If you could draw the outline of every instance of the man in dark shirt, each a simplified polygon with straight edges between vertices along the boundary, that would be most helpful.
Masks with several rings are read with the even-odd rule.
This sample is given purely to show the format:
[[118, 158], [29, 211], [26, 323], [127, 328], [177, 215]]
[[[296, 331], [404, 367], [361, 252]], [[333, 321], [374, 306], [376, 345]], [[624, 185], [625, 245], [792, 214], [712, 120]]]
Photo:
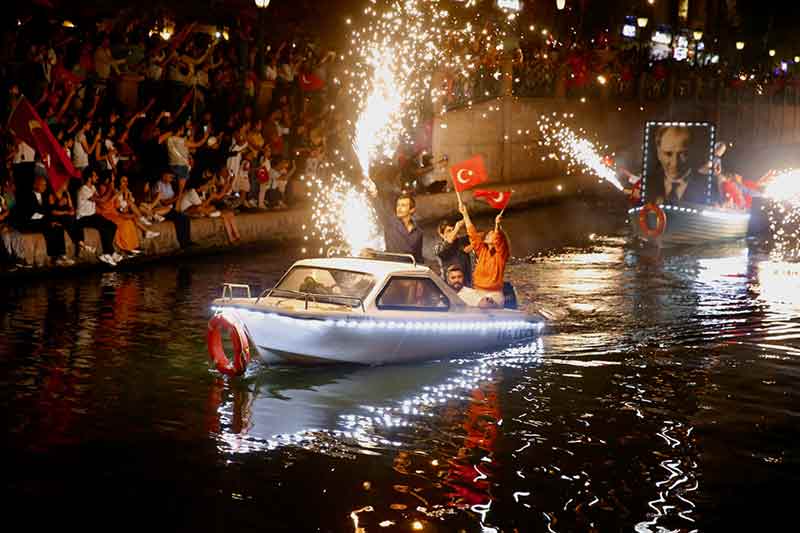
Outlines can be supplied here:
[[412, 218], [416, 209], [414, 197], [406, 194], [401, 194], [394, 203], [394, 213], [391, 212], [388, 199], [377, 198], [377, 211], [379, 219], [383, 225], [385, 241], [385, 250], [388, 252], [412, 254], [417, 262], [422, 263], [424, 259], [422, 254], [423, 244], [423, 233]]
[[67, 257], [66, 252], [64, 228], [52, 218], [49, 206], [46, 200], [47, 186], [46, 178], [38, 175], [34, 180], [32, 189], [26, 194], [22, 195], [16, 207], [16, 221], [14, 225], [21, 233], [42, 233], [45, 239], [47, 254], [58, 266], [68, 266], [74, 264], [73, 260]]

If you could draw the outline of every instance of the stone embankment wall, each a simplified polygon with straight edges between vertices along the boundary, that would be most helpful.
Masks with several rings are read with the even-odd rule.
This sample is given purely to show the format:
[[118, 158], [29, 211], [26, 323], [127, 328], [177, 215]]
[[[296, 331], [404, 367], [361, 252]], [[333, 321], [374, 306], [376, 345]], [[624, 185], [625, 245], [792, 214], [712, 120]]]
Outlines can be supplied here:
[[[301, 228], [311, 222], [311, 207], [292, 209], [238, 214], [236, 220], [242, 239], [240, 244], [275, 243], [301, 240], [306, 232]], [[559, 197], [573, 195], [597, 185], [595, 180], [570, 178], [527, 181], [502, 185], [501, 190], [514, 190], [509, 208], [535, 202], [551, 201]], [[191, 224], [191, 239], [195, 244], [192, 248], [192, 253], [235, 247], [228, 243], [221, 218], [194, 218]], [[424, 224], [435, 222], [442, 217], [457, 212], [457, 200], [454, 192], [419, 196], [417, 200], [417, 219]], [[142, 240], [142, 257], [150, 258], [181, 253], [176, 236], [174, 226], [171, 222], [163, 222], [150, 227], [161, 235], [153, 239]], [[39, 269], [50, 268], [44, 237], [40, 234], [27, 234], [23, 236], [26, 261]], [[94, 255], [84, 251], [77, 259], [77, 265], [95, 264], [106, 266], [98, 261], [96, 255], [101, 249], [99, 234], [95, 229], [87, 229], [85, 234], [87, 244], [99, 250]], [[473, 213], [495, 212], [485, 203], [473, 201], [469, 192], [464, 192], [463, 198]], [[66, 237], [68, 257], [74, 257], [75, 248], [67, 235]]]

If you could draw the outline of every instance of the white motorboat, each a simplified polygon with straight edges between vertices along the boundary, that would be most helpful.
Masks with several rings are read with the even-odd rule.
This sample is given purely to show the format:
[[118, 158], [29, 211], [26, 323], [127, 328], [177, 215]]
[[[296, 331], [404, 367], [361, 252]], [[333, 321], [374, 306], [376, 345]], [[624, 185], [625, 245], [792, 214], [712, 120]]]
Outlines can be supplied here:
[[[274, 287], [253, 298], [248, 285], [224, 283], [222, 297], [214, 300], [212, 308], [215, 314], [209, 323], [208, 338], [209, 353], [218, 370], [230, 374], [244, 373], [250, 357], [249, 346], [253, 345], [258, 356], [268, 364], [354, 363], [372, 365], [409, 362], [491, 350], [519, 343], [528, 343], [539, 336], [544, 324], [540, 317], [509, 309], [481, 309], [467, 306], [451, 288], [428, 267], [417, 265], [411, 255], [379, 253], [368, 257], [338, 257], [307, 259], [295, 262]], [[234, 353], [232, 362], [225, 356], [221, 334], [226, 330], [231, 333]], [[244, 296], [234, 297], [235, 291], [242, 291]]]

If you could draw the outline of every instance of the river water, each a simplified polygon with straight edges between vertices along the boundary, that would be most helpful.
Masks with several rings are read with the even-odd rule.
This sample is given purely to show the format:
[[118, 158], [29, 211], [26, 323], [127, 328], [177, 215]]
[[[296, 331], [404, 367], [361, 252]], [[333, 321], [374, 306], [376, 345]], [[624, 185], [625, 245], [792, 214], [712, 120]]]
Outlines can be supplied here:
[[44, 280], [29, 280], [0, 288], [0, 395], [5, 428], [3, 485], [6, 507], [34, 526], [129, 527], [179, 531], [672, 531], [760, 530], [795, 521], [792, 510], [800, 477], [798, 380], [800, 369], [800, 266], [772, 261], [757, 242], [743, 242], [658, 252], [641, 251], [625, 243], [623, 214], [606, 206], [575, 201], [508, 214], [515, 259], [508, 272], [523, 306], [548, 318], [545, 334], [539, 343], [498, 352], [413, 365], [368, 368], [344, 366], [310, 369], [251, 367], [242, 379], [225, 378], [208, 369], [204, 337], [211, 299], [219, 294], [222, 281], [242, 281], [260, 289], [272, 285], [297, 255], [295, 250], [252, 250]]

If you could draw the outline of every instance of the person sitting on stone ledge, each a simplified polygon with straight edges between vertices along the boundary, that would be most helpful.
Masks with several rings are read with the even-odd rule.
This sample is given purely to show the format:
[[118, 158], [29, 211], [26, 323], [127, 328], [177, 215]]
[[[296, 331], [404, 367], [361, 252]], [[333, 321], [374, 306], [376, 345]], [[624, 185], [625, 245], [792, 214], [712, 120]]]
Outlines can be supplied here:
[[114, 242], [117, 229], [115, 224], [98, 214], [96, 202], [99, 198], [96, 188], [96, 184], [99, 178], [97, 172], [91, 168], [87, 168], [85, 174], [84, 185], [79, 189], [76, 214], [78, 225], [83, 229], [89, 227], [97, 229], [100, 234], [103, 252], [98, 259], [112, 266], [116, 266], [117, 260], [122, 258], [118, 253], [115, 258]]
[[58, 266], [68, 266], [74, 264], [73, 260], [67, 257], [65, 241], [64, 228], [58, 221], [53, 219], [46, 199], [47, 183], [45, 176], [35, 176], [32, 190], [20, 197], [16, 210], [16, 221], [15, 226], [21, 233], [40, 233], [45, 237], [48, 257]]
[[12, 214], [9, 203], [7, 199], [7, 190], [13, 186], [13, 182], [10, 178], [0, 182], [0, 239], [2, 239], [6, 256], [15, 262], [18, 268], [28, 268], [31, 266], [25, 261], [22, 234], [12, 227], [10, 223]]

